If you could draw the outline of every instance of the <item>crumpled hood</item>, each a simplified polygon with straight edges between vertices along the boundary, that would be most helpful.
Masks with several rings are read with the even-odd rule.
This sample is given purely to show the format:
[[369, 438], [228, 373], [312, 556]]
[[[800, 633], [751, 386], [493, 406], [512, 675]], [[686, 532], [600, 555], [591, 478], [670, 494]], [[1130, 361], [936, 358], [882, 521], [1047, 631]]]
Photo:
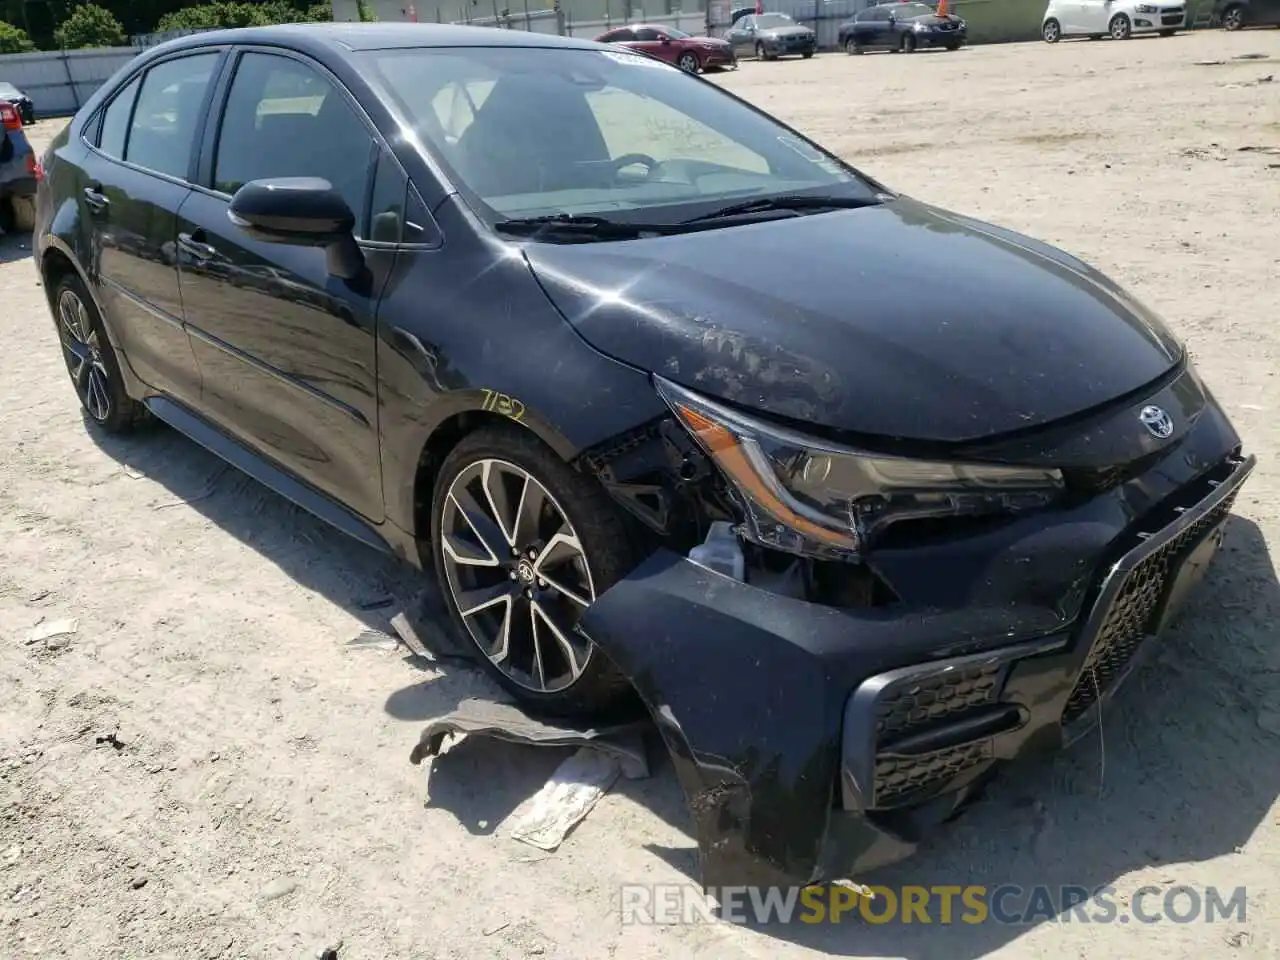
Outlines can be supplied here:
[[593, 244], [530, 243], [524, 248], [530, 265], [554, 303], [587, 341], [608, 355], [738, 406], [860, 434], [939, 442], [964, 442], [1042, 425], [1115, 399], [1155, 380], [1178, 362], [1182, 349], [1158, 318], [1093, 269], [1058, 250], [1017, 234], [902, 198], [877, 207], [831, 212], [676, 236]]

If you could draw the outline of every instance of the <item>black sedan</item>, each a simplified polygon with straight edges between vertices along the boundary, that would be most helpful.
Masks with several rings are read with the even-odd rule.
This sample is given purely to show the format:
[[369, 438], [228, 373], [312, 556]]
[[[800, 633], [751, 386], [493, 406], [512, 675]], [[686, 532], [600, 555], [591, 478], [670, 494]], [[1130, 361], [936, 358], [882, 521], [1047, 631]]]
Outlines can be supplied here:
[[861, 11], [853, 18], [841, 24], [838, 30], [838, 43], [848, 53], [859, 54], [868, 49], [885, 49], [910, 53], [919, 48], [943, 48], [947, 50], [958, 50], [967, 39], [967, 27], [964, 20], [954, 15], [939, 16], [934, 8], [925, 3], [911, 2], [895, 2], [874, 6]]
[[723, 37], [731, 46], [736, 56], [753, 55], [760, 60], [775, 60], [782, 56], [797, 55], [807, 59], [813, 56], [817, 49], [816, 32], [798, 23], [786, 14], [778, 13], [752, 13], [737, 19]]
[[17, 110], [24, 125], [30, 126], [35, 123], [35, 117], [34, 104], [29, 96], [9, 82], [0, 81], [0, 101], [6, 101], [12, 104]]
[[[540, 712], [596, 714], [643, 703], [659, 726], [694, 806], [706, 884], [811, 883], [859, 874], [960, 809], [999, 763], [1087, 731], [1177, 609], [1219, 545], [1234, 498], [1255, 464], [1181, 345], [1157, 315], [1082, 261], [1033, 239], [896, 194], [781, 122], [677, 68], [615, 46], [517, 31], [397, 23], [296, 25], [190, 35], [143, 52], [95, 93], [47, 151], [38, 198], [35, 256], [68, 372], [91, 429], [119, 433], [158, 417], [365, 544], [404, 558], [439, 586], [454, 634], [519, 701]], [[919, 283], [921, 264], [944, 265], [946, 283]]]
[[1216, 0], [1214, 8], [1214, 19], [1226, 29], [1232, 31], [1255, 26], [1280, 26], [1280, 0]]

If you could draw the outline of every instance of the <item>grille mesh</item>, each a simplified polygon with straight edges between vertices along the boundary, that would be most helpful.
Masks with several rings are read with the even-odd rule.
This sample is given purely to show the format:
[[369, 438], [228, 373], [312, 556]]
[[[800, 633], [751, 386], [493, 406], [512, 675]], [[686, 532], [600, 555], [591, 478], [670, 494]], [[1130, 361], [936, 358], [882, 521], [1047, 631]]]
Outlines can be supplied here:
[[1148, 634], [1153, 616], [1182, 559], [1210, 530], [1224, 519], [1230, 511], [1235, 497], [1234, 493], [1220, 504], [1143, 560], [1129, 572], [1107, 612], [1087, 657], [1082, 671], [1068, 699], [1061, 722], [1068, 725], [1085, 713], [1116, 680]]

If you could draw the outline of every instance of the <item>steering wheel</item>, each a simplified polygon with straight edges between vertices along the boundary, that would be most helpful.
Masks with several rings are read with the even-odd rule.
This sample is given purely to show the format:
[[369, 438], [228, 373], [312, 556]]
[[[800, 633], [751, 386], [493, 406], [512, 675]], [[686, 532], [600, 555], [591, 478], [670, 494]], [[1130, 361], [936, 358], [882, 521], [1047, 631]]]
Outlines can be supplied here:
[[614, 159], [610, 164], [615, 177], [622, 169], [636, 164], [643, 165], [646, 169], [646, 178], [652, 175], [654, 171], [659, 167], [661, 163], [648, 155], [637, 153], [629, 153]]

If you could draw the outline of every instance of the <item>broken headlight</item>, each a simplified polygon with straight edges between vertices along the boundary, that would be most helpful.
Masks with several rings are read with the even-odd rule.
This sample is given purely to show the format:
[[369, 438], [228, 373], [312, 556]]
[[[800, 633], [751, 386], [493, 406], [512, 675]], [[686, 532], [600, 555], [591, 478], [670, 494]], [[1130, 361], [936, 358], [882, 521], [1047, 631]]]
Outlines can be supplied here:
[[1063, 489], [1063, 478], [1059, 470], [994, 464], [933, 462], [859, 452], [754, 420], [655, 376], [656, 386], [675, 414], [731, 482], [744, 509], [743, 534], [756, 543], [795, 554], [838, 559], [856, 559], [876, 533], [891, 524], [911, 519], [989, 515], [1046, 506]]

